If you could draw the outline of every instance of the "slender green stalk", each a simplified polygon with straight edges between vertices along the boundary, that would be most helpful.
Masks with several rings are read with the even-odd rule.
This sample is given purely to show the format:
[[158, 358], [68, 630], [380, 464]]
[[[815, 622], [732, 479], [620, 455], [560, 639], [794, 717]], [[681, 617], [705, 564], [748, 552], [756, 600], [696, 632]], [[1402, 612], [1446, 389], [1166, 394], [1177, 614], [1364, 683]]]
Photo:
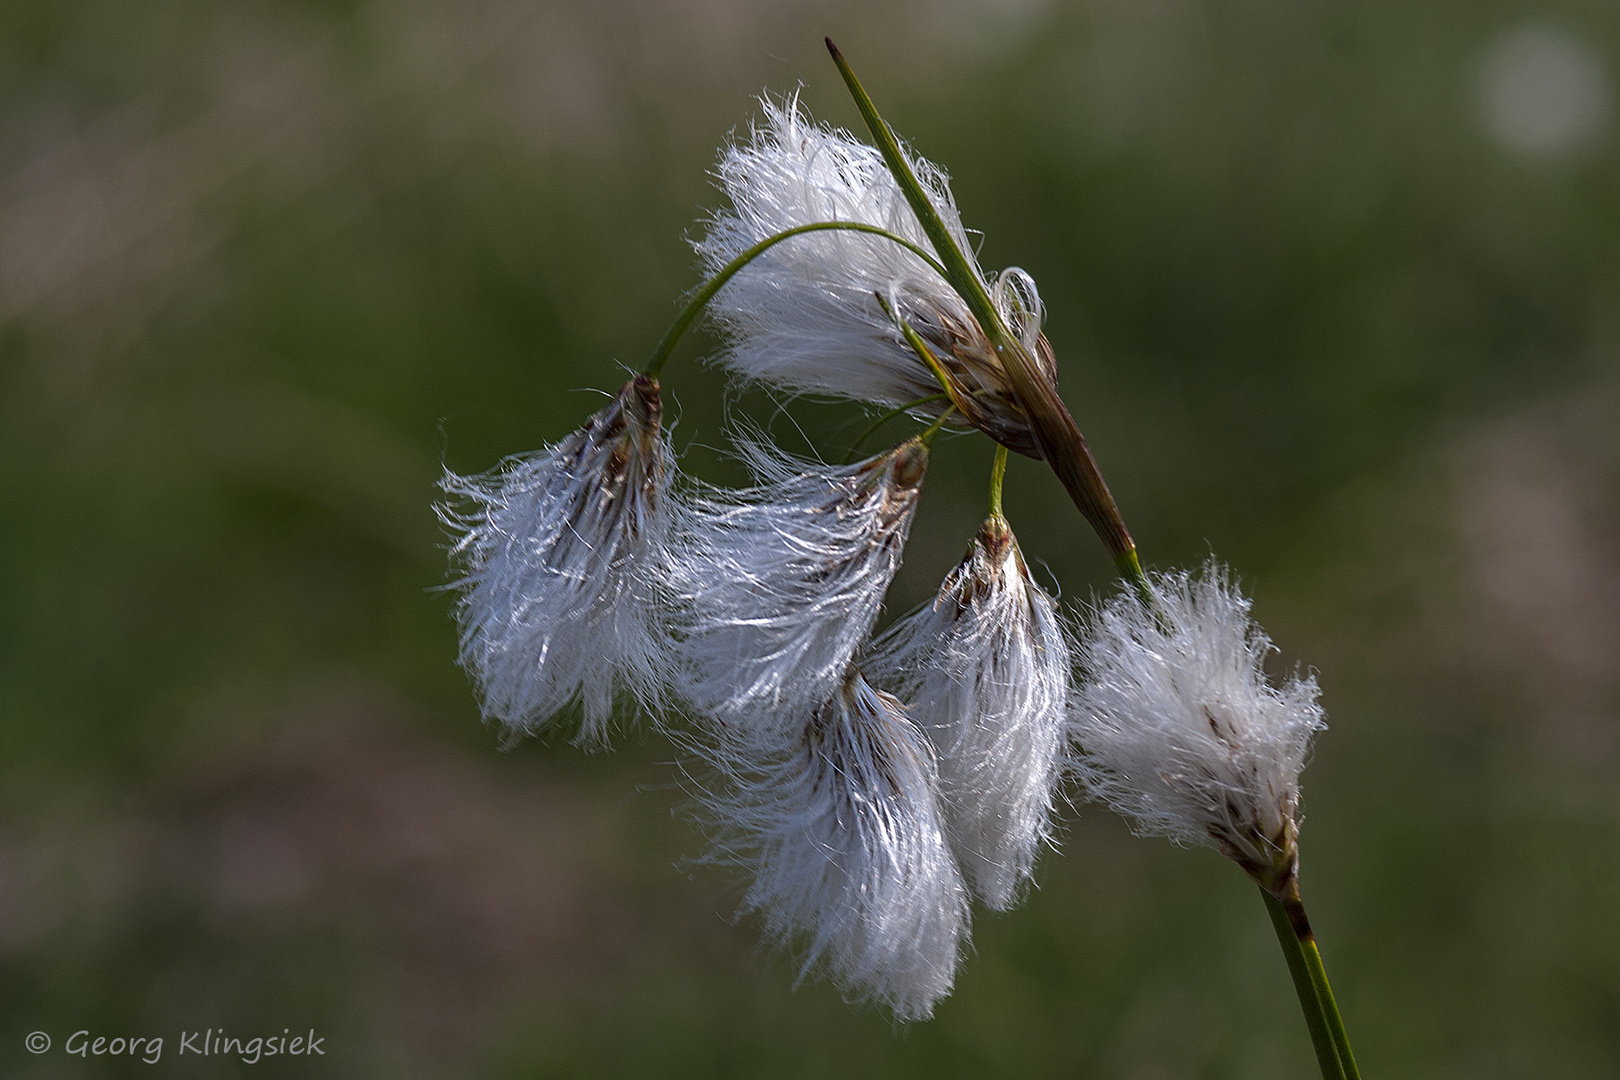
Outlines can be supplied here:
[[1148, 580], [1139, 560], [1136, 548], [1133, 544], [1130, 548], [1116, 554], [1115, 561], [1120, 574], [1130, 583], [1145, 606], [1151, 610], [1156, 610], [1156, 603]]
[[997, 444], [990, 487], [989, 516], [994, 519], [1003, 519], [1002, 504], [1003, 484], [1009, 453], [1005, 446]]
[[930, 448], [935, 437], [943, 427], [949, 417], [955, 410], [955, 406], [949, 406], [917, 437], [925, 448]]
[[875, 291], [874, 295], [885, 314], [895, 322], [902, 335], [919, 359], [933, 374], [945, 394], [960, 411], [967, 415], [967, 411], [958, 396], [961, 392], [959, 385], [952, 378], [931, 348], [907, 321], [897, 315], [887, 298]]
[[1261, 892], [1293, 979], [1324, 1080], [1361, 1080], [1346, 1032], [1306, 915], [1297, 893], [1285, 901], [1262, 888]]
[[1341, 1063], [1347, 1080], [1360, 1080], [1360, 1075], [1340, 1011], [1327, 976], [1320, 952], [1313, 935], [1301, 941], [1307, 968], [1326, 1010], [1329, 1029], [1339, 1053]]
[[849, 464], [866, 440], [881, 427], [899, 416], [923, 405], [938, 401], [949, 400], [949, 395], [942, 392], [914, 400], [890, 410], [879, 417], [854, 441], [842, 464]]
[[826, 44], [885, 162], [942, 263], [946, 277], [969, 308], [1000, 359], [1009, 384], [1028, 421], [1041, 453], [1117, 563], [1123, 565], [1128, 556], [1134, 558], [1134, 544], [1083, 436], [1050, 380], [1043, 374], [1020, 340], [1009, 330], [969, 258], [957, 244], [906, 159], [893, 132], [836, 46], [828, 38]]
[[798, 235], [818, 231], [840, 230], [865, 233], [882, 237], [900, 245], [919, 257], [943, 277], [948, 278], [945, 267], [933, 256], [916, 244], [879, 227], [857, 222], [830, 221], [801, 225], [765, 238], [742, 252], [699, 289], [678, 315], [654, 352], [644, 373], [655, 379], [681, 338], [708, 302], [726, 283], [749, 263], [777, 244]]
[[944, 266], [944, 274], [997, 347], [1012, 339], [982, 282], [964, 253], [956, 243], [904, 157], [891, 128], [883, 119], [851, 68], [831, 40], [827, 38], [826, 45], [871, 133], [879, 151]]

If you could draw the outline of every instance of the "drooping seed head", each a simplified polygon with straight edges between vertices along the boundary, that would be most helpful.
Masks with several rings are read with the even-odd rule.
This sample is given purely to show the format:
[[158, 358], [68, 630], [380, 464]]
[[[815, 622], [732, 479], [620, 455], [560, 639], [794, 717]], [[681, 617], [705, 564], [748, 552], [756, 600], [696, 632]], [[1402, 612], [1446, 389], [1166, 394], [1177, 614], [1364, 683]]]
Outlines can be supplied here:
[[914, 439], [893, 450], [850, 466], [832, 467], [790, 458], [762, 443], [743, 443], [742, 450], [760, 483], [738, 492], [713, 490], [693, 499], [682, 516], [669, 578], [676, 605], [674, 617], [677, 689], [700, 715], [733, 727], [771, 727], [831, 698], [879, 614], [883, 597], [898, 567], [926, 468], [927, 450]]
[[897, 690], [938, 751], [942, 795], [951, 843], [975, 892], [994, 910], [1009, 909], [1032, 877], [1034, 863], [1042, 844], [1050, 839], [1052, 806], [1063, 763], [1070, 657], [1066, 635], [1052, 599], [1031, 580], [1010, 527], [997, 515], [986, 522], [963, 561], [945, 580], [935, 601], [892, 626], [878, 641], [868, 667], [880, 682]]
[[447, 498], [437, 511], [456, 536], [450, 553], [461, 574], [452, 584], [459, 592], [460, 660], [479, 688], [484, 715], [515, 734], [532, 733], [577, 699], [582, 717], [575, 741], [589, 746], [605, 743], [617, 699], [626, 692], [648, 704], [656, 697], [665, 644], [656, 608], [669, 520], [669, 459], [658, 382], [643, 375], [625, 384], [614, 400], [567, 438], [536, 453], [510, 458], [488, 473], [466, 477], [447, 471], [440, 483]]
[[768, 941], [799, 951], [802, 978], [822, 972], [851, 997], [883, 1003], [901, 1020], [925, 1019], [950, 988], [969, 932], [968, 894], [943, 832], [931, 749], [898, 700], [873, 688], [852, 668], [827, 699], [795, 717], [777, 744], [755, 738], [736, 743], [725, 735], [706, 752], [725, 786], [705, 796], [705, 809], [716, 830], [714, 860], [744, 867], [752, 877], [742, 908], [761, 915]]

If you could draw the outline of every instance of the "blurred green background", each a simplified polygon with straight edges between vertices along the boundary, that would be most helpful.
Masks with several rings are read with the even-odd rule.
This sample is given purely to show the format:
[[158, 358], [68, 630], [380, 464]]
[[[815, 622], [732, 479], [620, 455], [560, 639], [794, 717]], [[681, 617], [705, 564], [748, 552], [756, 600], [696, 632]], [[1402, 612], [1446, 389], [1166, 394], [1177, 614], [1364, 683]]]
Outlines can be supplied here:
[[[1306, 1033], [1255, 889], [1217, 856], [1132, 838], [1106, 810], [1077, 807], [1022, 909], [977, 918], [974, 953], [935, 1020], [900, 1030], [759, 950], [732, 877], [682, 861], [701, 852], [666, 741], [636, 734], [607, 756], [534, 741], [502, 754], [457, 667], [434, 485], [441, 466], [472, 472], [568, 433], [644, 358], [697, 276], [686, 240], [719, 200], [706, 174], [763, 89], [801, 92], [818, 119], [857, 124], [820, 41], [836, 38], [896, 127], [949, 171], [986, 266], [1022, 265], [1041, 285], [1066, 393], [1152, 566], [1231, 561], [1290, 667], [1317, 669], [1332, 723], [1306, 776], [1303, 887], [1368, 1077], [1612, 1077], [1620, 1073], [1620, 80], [1620, 11], [1613, 3], [948, 0], [933, 3], [513, 0], [8, 0], [0, 11], [0, 1072], [7, 1076], [1294, 1078], [1314, 1071]], [[963, 437], [938, 451], [892, 611], [928, 597], [980, 519], [990, 447]], [[1109, 587], [1108, 561], [1054, 483], [1032, 462], [1014, 461], [1007, 506], [1024, 545], [1076, 604]], [[691, 470], [723, 481], [727, 410], [799, 435], [768, 397], [732, 394], [697, 359], [708, 338], [679, 353], [665, 379]], [[177, 1032], [212, 1027], [247, 1036], [315, 1027], [328, 1056], [248, 1065], [177, 1053]], [[59, 1048], [74, 1030], [166, 1038], [160, 1065], [69, 1057]], [[853, 405], [790, 407], [814, 444], [839, 455], [866, 418]], [[56, 1040], [44, 1056], [22, 1049], [34, 1029]]]

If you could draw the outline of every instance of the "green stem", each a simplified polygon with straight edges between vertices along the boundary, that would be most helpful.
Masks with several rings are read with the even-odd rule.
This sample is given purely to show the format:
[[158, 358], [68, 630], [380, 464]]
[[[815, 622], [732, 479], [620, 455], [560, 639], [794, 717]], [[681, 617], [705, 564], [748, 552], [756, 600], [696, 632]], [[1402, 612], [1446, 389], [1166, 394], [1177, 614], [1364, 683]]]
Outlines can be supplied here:
[[979, 276], [948, 230], [902, 153], [893, 132], [836, 46], [827, 38], [826, 45], [873, 137], [877, 147], [943, 264], [944, 276], [956, 290], [997, 347], [1012, 339]]
[[849, 464], [866, 440], [881, 427], [890, 421], [923, 405], [938, 401], [949, 400], [949, 395], [942, 392], [920, 398], [897, 407], [883, 414], [876, 420], [855, 440], [845, 458], [842, 464]]
[[1122, 577], [1132, 585], [1143, 604], [1151, 611], [1158, 611], [1157, 602], [1154, 598], [1150, 584], [1140, 563], [1136, 549], [1134, 545], [1115, 555], [1116, 565]]
[[893, 132], [836, 46], [828, 38], [825, 43], [869, 130], [880, 153], [942, 263], [946, 277], [973, 314], [1000, 359], [1010, 387], [1028, 421], [1040, 451], [1117, 563], [1133, 553], [1134, 543], [1082, 435], [1050, 378], [1046, 377], [1020, 341], [1006, 325], [974, 267], [953, 237], [906, 159]]
[[937, 418], [917, 437], [924, 448], [930, 448], [935, 437], [945, 424], [948, 418], [955, 410], [955, 405], [946, 407]]
[[886, 297], [880, 292], [873, 293], [886, 316], [895, 322], [902, 335], [923, 364], [935, 377], [945, 395], [960, 408], [957, 398], [959, 390], [942, 363], [927, 344], [908, 322], [898, 315]]
[[1283, 901], [1262, 887], [1262, 894], [1294, 982], [1324, 1080], [1361, 1080], [1343, 1023], [1304, 909], [1295, 889], [1289, 899]]
[[991, 518], [1003, 518], [1002, 505], [1003, 484], [1008, 458], [1008, 451], [1005, 446], [997, 444], [990, 489], [989, 514]]
[[882, 237], [900, 245], [919, 257], [949, 281], [944, 265], [918, 245], [879, 227], [857, 222], [829, 221], [801, 225], [765, 238], [742, 252], [697, 291], [678, 315], [650, 359], [644, 374], [656, 378], [679, 341], [706, 304], [726, 283], [749, 263], [777, 244], [795, 236], [816, 231], [840, 230], [865, 233]]
[[1360, 1080], [1360, 1075], [1345, 1026], [1325, 970], [1321, 955], [1313, 936], [1302, 943], [1308, 970], [1326, 1009], [1329, 1028], [1339, 1053], [1342, 1066], [1347, 1080]]

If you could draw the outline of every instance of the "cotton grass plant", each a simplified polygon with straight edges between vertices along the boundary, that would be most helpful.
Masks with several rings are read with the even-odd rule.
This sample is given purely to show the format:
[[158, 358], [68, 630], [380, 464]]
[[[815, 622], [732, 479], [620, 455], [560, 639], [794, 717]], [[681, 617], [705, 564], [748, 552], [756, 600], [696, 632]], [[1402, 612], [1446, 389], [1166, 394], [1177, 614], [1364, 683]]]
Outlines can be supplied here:
[[[853, 999], [882, 1003], [900, 1021], [924, 1020], [951, 989], [968, 947], [972, 900], [998, 911], [1015, 905], [1031, 883], [1063, 780], [1125, 816], [1137, 832], [1219, 850], [1259, 884], [1292, 973], [1324, 1078], [1356, 1078], [1358, 1072], [1299, 896], [1299, 777], [1323, 720], [1314, 680], [1293, 677], [1275, 686], [1263, 669], [1271, 644], [1223, 566], [1148, 575], [1086, 443], [1060, 397], [1036, 284], [1017, 267], [987, 275], [974, 261], [944, 171], [903, 148], [832, 43], [827, 45], [868, 127], [872, 145], [806, 118], [795, 99], [762, 102], [763, 120], [723, 154], [716, 177], [729, 200], [694, 245], [707, 274], [641, 374], [574, 435], [479, 477], [444, 476], [441, 516], [453, 532], [462, 662], [476, 683], [485, 715], [515, 733], [538, 732], [577, 705], [577, 742], [602, 746], [616, 715], [643, 713], [691, 752], [716, 861], [739, 867], [748, 879], [742, 910], [757, 915], [769, 940], [795, 955], [801, 977], [825, 975]], [[754, 432], [736, 439], [755, 484], [733, 491], [679, 476], [661, 420], [659, 374], [684, 332], [706, 312], [726, 342], [716, 360], [741, 381], [795, 393], [845, 397], [915, 417], [926, 429], [889, 450], [841, 467], [791, 457]], [[922, 489], [931, 442], [945, 424], [980, 431], [996, 444], [989, 517], [933, 600], [872, 639]], [[1033, 582], [1000, 501], [1009, 450], [1051, 466], [1122, 574], [1119, 592], [1075, 616]]]

